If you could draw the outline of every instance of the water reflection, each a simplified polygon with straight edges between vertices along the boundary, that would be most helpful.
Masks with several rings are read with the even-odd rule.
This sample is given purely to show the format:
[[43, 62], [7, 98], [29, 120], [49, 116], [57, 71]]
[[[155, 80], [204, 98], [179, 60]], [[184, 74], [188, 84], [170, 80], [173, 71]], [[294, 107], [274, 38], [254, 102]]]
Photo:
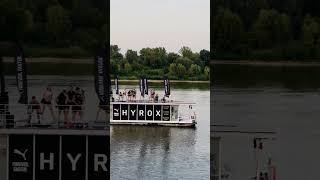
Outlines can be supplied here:
[[[180, 167], [189, 167], [183, 165], [195, 154], [196, 130], [192, 128], [155, 127], [133, 126], [111, 126], [111, 169], [113, 178], [118, 177], [133, 179], [150, 179], [153, 177], [171, 177], [178, 178], [184, 176], [194, 176], [196, 175], [189, 172], [188, 169], [180, 169]], [[121, 167], [121, 171], [114, 169]], [[127, 165], [131, 163], [135, 165], [129, 166]], [[172, 173], [175, 171], [179, 171], [180, 172]], [[124, 174], [120, 172], [128, 172]]]

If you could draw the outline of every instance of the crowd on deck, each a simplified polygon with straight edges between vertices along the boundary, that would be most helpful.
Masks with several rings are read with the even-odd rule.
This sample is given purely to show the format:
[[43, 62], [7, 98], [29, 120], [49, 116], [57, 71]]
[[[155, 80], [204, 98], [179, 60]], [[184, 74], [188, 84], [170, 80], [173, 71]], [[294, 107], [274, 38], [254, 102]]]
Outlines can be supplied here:
[[[119, 92], [118, 100], [121, 101], [127, 101], [132, 102], [136, 101], [137, 94], [135, 89], [128, 89]], [[151, 94], [148, 97], [149, 102], [159, 102], [159, 96], [155, 91], [154, 89], [150, 89], [148, 94]], [[166, 102], [165, 98], [164, 96], [161, 100], [161, 102]], [[140, 100], [144, 99], [144, 97], [142, 96], [140, 96]]]
[[[85, 101], [85, 91], [78, 87], [74, 88], [73, 86], [70, 86], [69, 90], [63, 89], [55, 98], [51, 87], [47, 86], [42, 95], [40, 103], [34, 95], [29, 103], [28, 109], [29, 119], [29, 123], [31, 122], [32, 114], [36, 111], [38, 122], [40, 124], [40, 117], [45, 111], [47, 109], [49, 110], [51, 115], [54, 120], [58, 120], [60, 123], [60, 119], [62, 112], [63, 114], [65, 127], [69, 127], [72, 126], [72, 122], [74, 122], [77, 116], [82, 122], [83, 114], [83, 105]], [[53, 111], [53, 110], [54, 106], [58, 111], [58, 118]], [[71, 112], [71, 121], [69, 115]]]

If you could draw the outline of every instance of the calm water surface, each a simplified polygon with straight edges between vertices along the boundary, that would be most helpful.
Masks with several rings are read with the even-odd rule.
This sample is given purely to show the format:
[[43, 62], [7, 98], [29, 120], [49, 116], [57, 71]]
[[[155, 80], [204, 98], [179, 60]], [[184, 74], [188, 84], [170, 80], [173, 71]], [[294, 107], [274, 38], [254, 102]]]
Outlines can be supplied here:
[[[194, 102], [198, 105], [195, 108], [197, 112], [198, 123], [196, 128], [154, 127], [126, 126], [112, 126], [110, 131], [111, 133], [111, 179], [194, 179], [209, 179], [210, 173], [210, 161], [209, 157], [210, 151], [209, 145], [210, 141], [209, 135], [210, 111], [210, 92], [208, 86], [193, 84], [186, 85], [172, 84], [171, 88], [172, 92], [172, 99]], [[86, 118], [93, 118], [96, 114], [96, 107], [98, 102], [93, 86], [93, 78], [89, 76], [76, 77], [68, 76], [28, 76], [29, 90], [29, 96], [35, 95], [40, 99], [41, 92], [46, 85], [52, 86], [55, 94], [71, 85], [82, 87], [86, 92], [86, 106], [88, 110], [86, 114]], [[11, 76], [6, 78], [8, 86], [8, 90], [11, 98], [9, 103], [16, 104], [18, 98], [18, 94], [14, 77]], [[151, 88], [155, 88], [160, 97], [163, 95], [162, 84], [151, 84]], [[138, 86], [120, 84], [120, 88], [134, 87], [138, 90]]]
[[[230, 176], [224, 179], [241, 180], [249, 179], [254, 176], [255, 168], [254, 150], [252, 141], [254, 137], [267, 137], [271, 139], [265, 141], [265, 146], [263, 151], [259, 155], [261, 169], [266, 169], [267, 159], [272, 157], [277, 169], [277, 179], [283, 180], [320, 179], [319, 167], [320, 155], [320, 67], [276, 67], [236, 65], [215, 65], [214, 70], [215, 82], [212, 87], [212, 116], [211, 123], [217, 124], [232, 125], [237, 127], [213, 127], [214, 135], [222, 137], [221, 142], [222, 152], [221, 156], [223, 173]], [[223, 133], [222, 130], [250, 131], [248, 132], [259, 131], [272, 131], [276, 134], [240, 133]]]

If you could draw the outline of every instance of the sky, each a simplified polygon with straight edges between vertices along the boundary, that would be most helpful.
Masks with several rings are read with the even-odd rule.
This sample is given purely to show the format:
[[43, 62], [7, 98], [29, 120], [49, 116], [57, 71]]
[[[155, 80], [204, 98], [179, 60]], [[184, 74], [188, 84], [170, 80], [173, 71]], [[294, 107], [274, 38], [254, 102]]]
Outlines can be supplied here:
[[210, 0], [111, 0], [110, 13], [111, 44], [117, 45], [121, 48], [121, 52], [125, 53], [128, 48], [137, 51], [143, 48], [148, 47], [164, 47], [169, 52], [175, 52], [177, 53], [182, 46], [189, 46], [193, 51], [198, 52], [203, 49], [210, 50]]

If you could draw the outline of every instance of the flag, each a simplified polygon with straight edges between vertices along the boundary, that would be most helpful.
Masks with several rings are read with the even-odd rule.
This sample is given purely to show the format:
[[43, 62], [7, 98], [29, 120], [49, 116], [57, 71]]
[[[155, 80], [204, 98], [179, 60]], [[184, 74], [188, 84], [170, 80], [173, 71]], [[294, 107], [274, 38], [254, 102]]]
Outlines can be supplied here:
[[165, 96], [168, 97], [170, 96], [170, 83], [168, 77], [164, 77], [164, 84]]
[[101, 104], [106, 105], [109, 103], [110, 86], [109, 69], [109, 65], [107, 61], [107, 53], [106, 48], [108, 47], [103, 47], [97, 54], [94, 59], [95, 63], [94, 62], [95, 72], [95, 89]]
[[27, 78], [26, 65], [25, 56], [23, 50], [21, 46], [18, 46], [15, 58], [16, 70], [16, 76], [17, 86], [20, 96], [18, 102], [22, 104], [26, 104], [28, 103], [28, 99], [27, 82]]

